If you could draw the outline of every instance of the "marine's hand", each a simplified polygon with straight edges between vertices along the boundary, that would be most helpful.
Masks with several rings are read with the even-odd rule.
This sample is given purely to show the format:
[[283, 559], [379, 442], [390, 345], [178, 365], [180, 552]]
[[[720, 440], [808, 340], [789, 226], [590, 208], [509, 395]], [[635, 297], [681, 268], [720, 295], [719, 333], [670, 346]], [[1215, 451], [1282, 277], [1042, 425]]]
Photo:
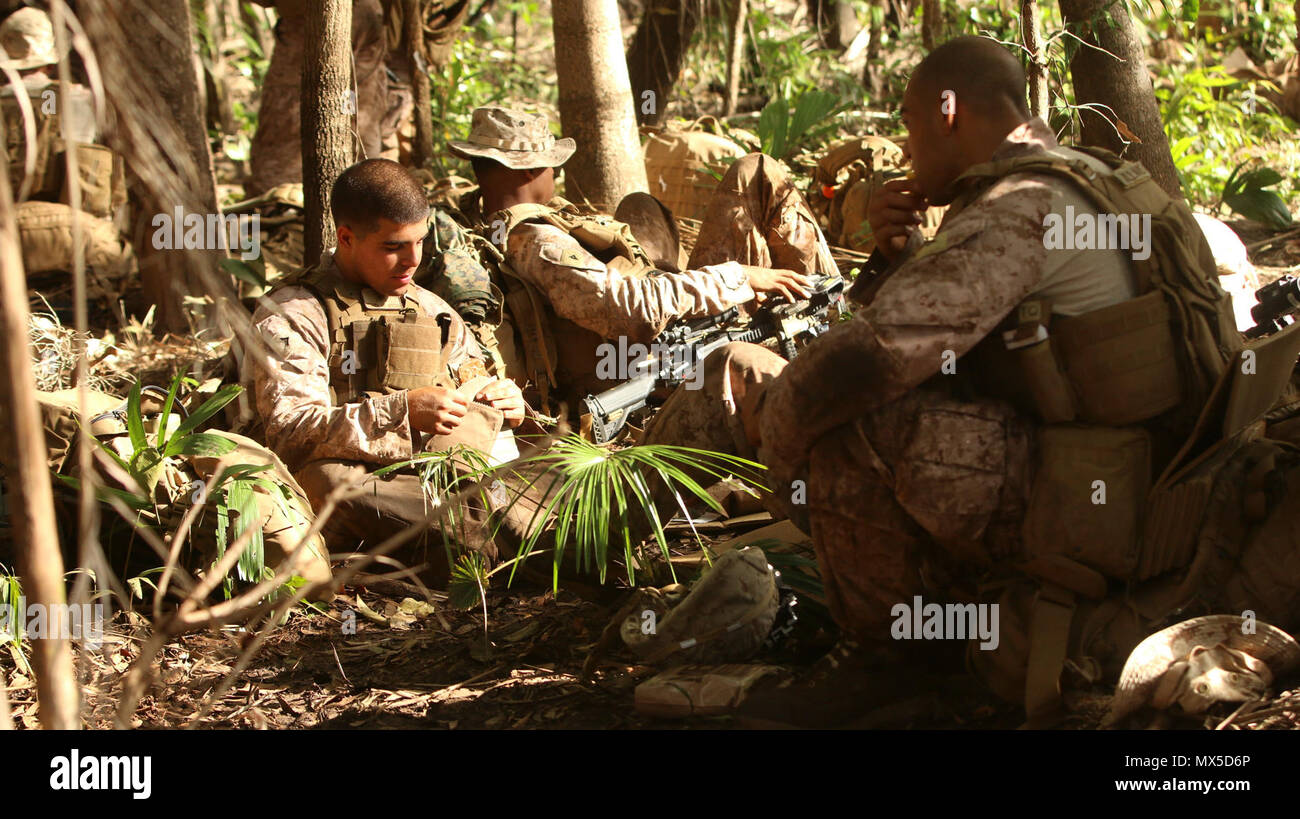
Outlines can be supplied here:
[[476, 395], [474, 400], [489, 405], [503, 413], [505, 422], [512, 428], [518, 427], [525, 418], [525, 403], [519, 388], [514, 382], [506, 379], [499, 379], [488, 384]]
[[756, 293], [779, 293], [792, 302], [807, 298], [811, 294], [810, 281], [807, 275], [788, 270], [744, 265], [751, 289]]
[[891, 260], [905, 248], [909, 236], [921, 222], [921, 213], [927, 206], [924, 196], [917, 190], [915, 179], [904, 178], [887, 181], [880, 189], [873, 191], [867, 210], [867, 217], [878, 249], [886, 259]]
[[449, 434], [458, 426], [468, 410], [468, 399], [451, 389], [431, 386], [412, 389], [407, 392], [408, 415], [412, 427], [423, 432], [439, 435]]

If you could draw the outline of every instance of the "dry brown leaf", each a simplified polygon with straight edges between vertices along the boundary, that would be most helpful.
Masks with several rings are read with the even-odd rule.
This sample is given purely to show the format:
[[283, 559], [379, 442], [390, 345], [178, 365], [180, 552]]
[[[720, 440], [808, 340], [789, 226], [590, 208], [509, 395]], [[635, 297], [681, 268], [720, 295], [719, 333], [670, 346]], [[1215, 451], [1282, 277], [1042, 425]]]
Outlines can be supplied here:
[[1123, 120], [1116, 117], [1115, 122], [1115, 126], [1117, 130], [1125, 140], [1133, 143], [1142, 144], [1142, 140], [1131, 130]]

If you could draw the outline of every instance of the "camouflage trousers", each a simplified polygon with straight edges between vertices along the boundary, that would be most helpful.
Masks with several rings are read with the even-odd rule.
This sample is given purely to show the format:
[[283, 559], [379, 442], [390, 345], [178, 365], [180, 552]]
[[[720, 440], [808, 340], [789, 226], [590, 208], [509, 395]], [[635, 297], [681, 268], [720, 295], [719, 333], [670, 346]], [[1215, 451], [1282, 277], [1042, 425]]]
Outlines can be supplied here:
[[[279, 184], [301, 182], [303, 178], [301, 137], [302, 67], [306, 45], [306, 4], [304, 0], [281, 0], [275, 4], [281, 18], [276, 27], [276, 41], [261, 93], [258, 126], [251, 145], [251, 175], [245, 184], [246, 193], [253, 197]], [[365, 157], [378, 157], [382, 148], [381, 124], [391, 106], [385, 63], [387, 45], [381, 0], [356, 0], [352, 13], [352, 42], [356, 97], [350, 105], [356, 116], [355, 128]]]
[[[974, 602], [978, 596], [977, 579], [994, 566], [1015, 560], [1021, 554], [1020, 529], [1031, 489], [1032, 425], [1003, 401], [957, 400], [938, 392], [919, 389], [822, 437], [811, 451], [807, 471], [788, 486], [775, 487], [765, 502], [777, 516], [789, 518], [812, 536], [831, 614], [845, 633], [864, 641], [889, 640], [893, 606], [921, 595], [939, 602]], [[787, 363], [779, 356], [755, 345], [736, 343], [708, 357], [700, 390], [675, 392], [646, 431], [645, 442], [678, 444], [756, 459], [757, 453], [747, 430], [758, 429], [763, 393]], [[671, 493], [658, 485], [655, 499], [662, 514], [677, 504]]]
[[[958, 400], [921, 388], [822, 437], [811, 450], [806, 486], [809, 524], [832, 615], [846, 633], [864, 642], [889, 640], [895, 604], [910, 604], [916, 594], [938, 604], [976, 602], [980, 599], [979, 580], [993, 569], [1021, 557], [1020, 529], [1028, 503], [1032, 474], [1032, 425], [1004, 402], [989, 400]], [[794, 500], [792, 490], [777, 497]]]
[[728, 261], [757, 266], [787, 269], [810, 274], [834, 275], [838, 272], [813, 214], [784, 167], [770, 156], [754, 153], [738, 159], [728, 170], [714, 191], [687, 265], [691, 270]]
[[[437, 509], [420, 476], [409, 470], [402, 470], [380, 477], [373, 476], [376, 466], [340, 460], [320, 460], [309, 463], [295, 475], [318, 514], [333, 491], [346, 487], [321, 532], [333, 553], [370, 550], [426, 519]], [[407, 566], [424, 566], [420, 573], [425, 582], [436, 587], [446, 587], [450, 570], [445, 546], [478, 552], [492, 565], [499, 557], [511, 555], [532, 527], [542, 524], [540, 510], [545, 500], [544, 481], [532, 482], [523, 471], [502, 478], [500, 486], [490, 486], [455, 509], [454, 516], [432, 521], [410, 532], [409, 539], [387, 554]]]
[[[839, 275], [810, 208], [782, 165], [765, 154], [751, 153], [733, 163], [715, 189], [687, 266], [691, 269], [731, 261], [749, 265], [787, 269], [808, 274]], [[764, 386], [782, 370], [787, 362], [777, 354], [753, 344], [732, 343], [705, 359], [703, 376], [679, 387], [669, 398], [643, 435], [642, 442], [691, 447], [726, 453], [757, 461], [757, 451], [748, 441], [757, 429], [756, 407]], [[679, 502], [661, 482], [652, 481], [658, 512], [670, 515]], [[704, 481], [708, 476], [698, 472], [691, 477]]]

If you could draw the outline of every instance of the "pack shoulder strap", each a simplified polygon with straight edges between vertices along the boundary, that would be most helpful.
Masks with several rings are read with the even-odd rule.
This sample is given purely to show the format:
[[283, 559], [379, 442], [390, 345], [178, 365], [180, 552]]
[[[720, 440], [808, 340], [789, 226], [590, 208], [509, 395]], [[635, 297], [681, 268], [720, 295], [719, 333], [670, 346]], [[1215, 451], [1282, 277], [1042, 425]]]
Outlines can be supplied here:
[[[480, 233], [480, 245], [500, 273], [505, 302], [510, 312], [524, 351], [524, 364], [528, 377], [537, 388], [544, 406], [548, 404], [551, 391], [559, 386], [555, 371], [555, 362], [558, 357], [550, 310], [545, 300], [533, 285], [522, 278], [513, 269], [501, 248]], [[541, 221], [567, 231], [570, 224], [552, 207], [537, 204], [521, 204], [497, 212], [487, 219], [485, 229], [503, 241], [517, 225], [530, 221]]]

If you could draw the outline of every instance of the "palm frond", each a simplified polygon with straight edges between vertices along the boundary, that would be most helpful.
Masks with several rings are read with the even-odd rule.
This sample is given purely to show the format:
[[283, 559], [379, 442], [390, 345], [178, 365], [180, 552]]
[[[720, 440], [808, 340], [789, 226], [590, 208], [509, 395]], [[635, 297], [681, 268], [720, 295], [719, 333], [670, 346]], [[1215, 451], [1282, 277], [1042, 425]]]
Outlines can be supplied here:
[[640, 445], [617, 450], [603, 448], [572, 434], [555, 442], [548, 451], [521, 461], [522, 471], [537, 471], [540, 476], [529, 484], [529, 489], [541, 482], [541, 475], [549, 476], [546, 508], [535, 512], [518, 554], [525, 559], [537, 545], [549, 520], [555, 520], [553, 583], [558, 589], [559, 568], [570, 545], [575, 549], [574, 563], [581, 572], [595, 570], [603, 584], [606, 578], [611, 530], [619, 533], [629, 583], [635, 585], [633, 531], [640, 515], [649, 522], [651, 533], [662, 554], [668, 558], [668, 546], [648, 478], [659, 478], [680, 497], [682, 488], [720, 514], [723, 508], [687, 470], [721, 480], [738, 476], [752, 484], [765, 467], [736, 456], [685, 447], [662, 445]]

